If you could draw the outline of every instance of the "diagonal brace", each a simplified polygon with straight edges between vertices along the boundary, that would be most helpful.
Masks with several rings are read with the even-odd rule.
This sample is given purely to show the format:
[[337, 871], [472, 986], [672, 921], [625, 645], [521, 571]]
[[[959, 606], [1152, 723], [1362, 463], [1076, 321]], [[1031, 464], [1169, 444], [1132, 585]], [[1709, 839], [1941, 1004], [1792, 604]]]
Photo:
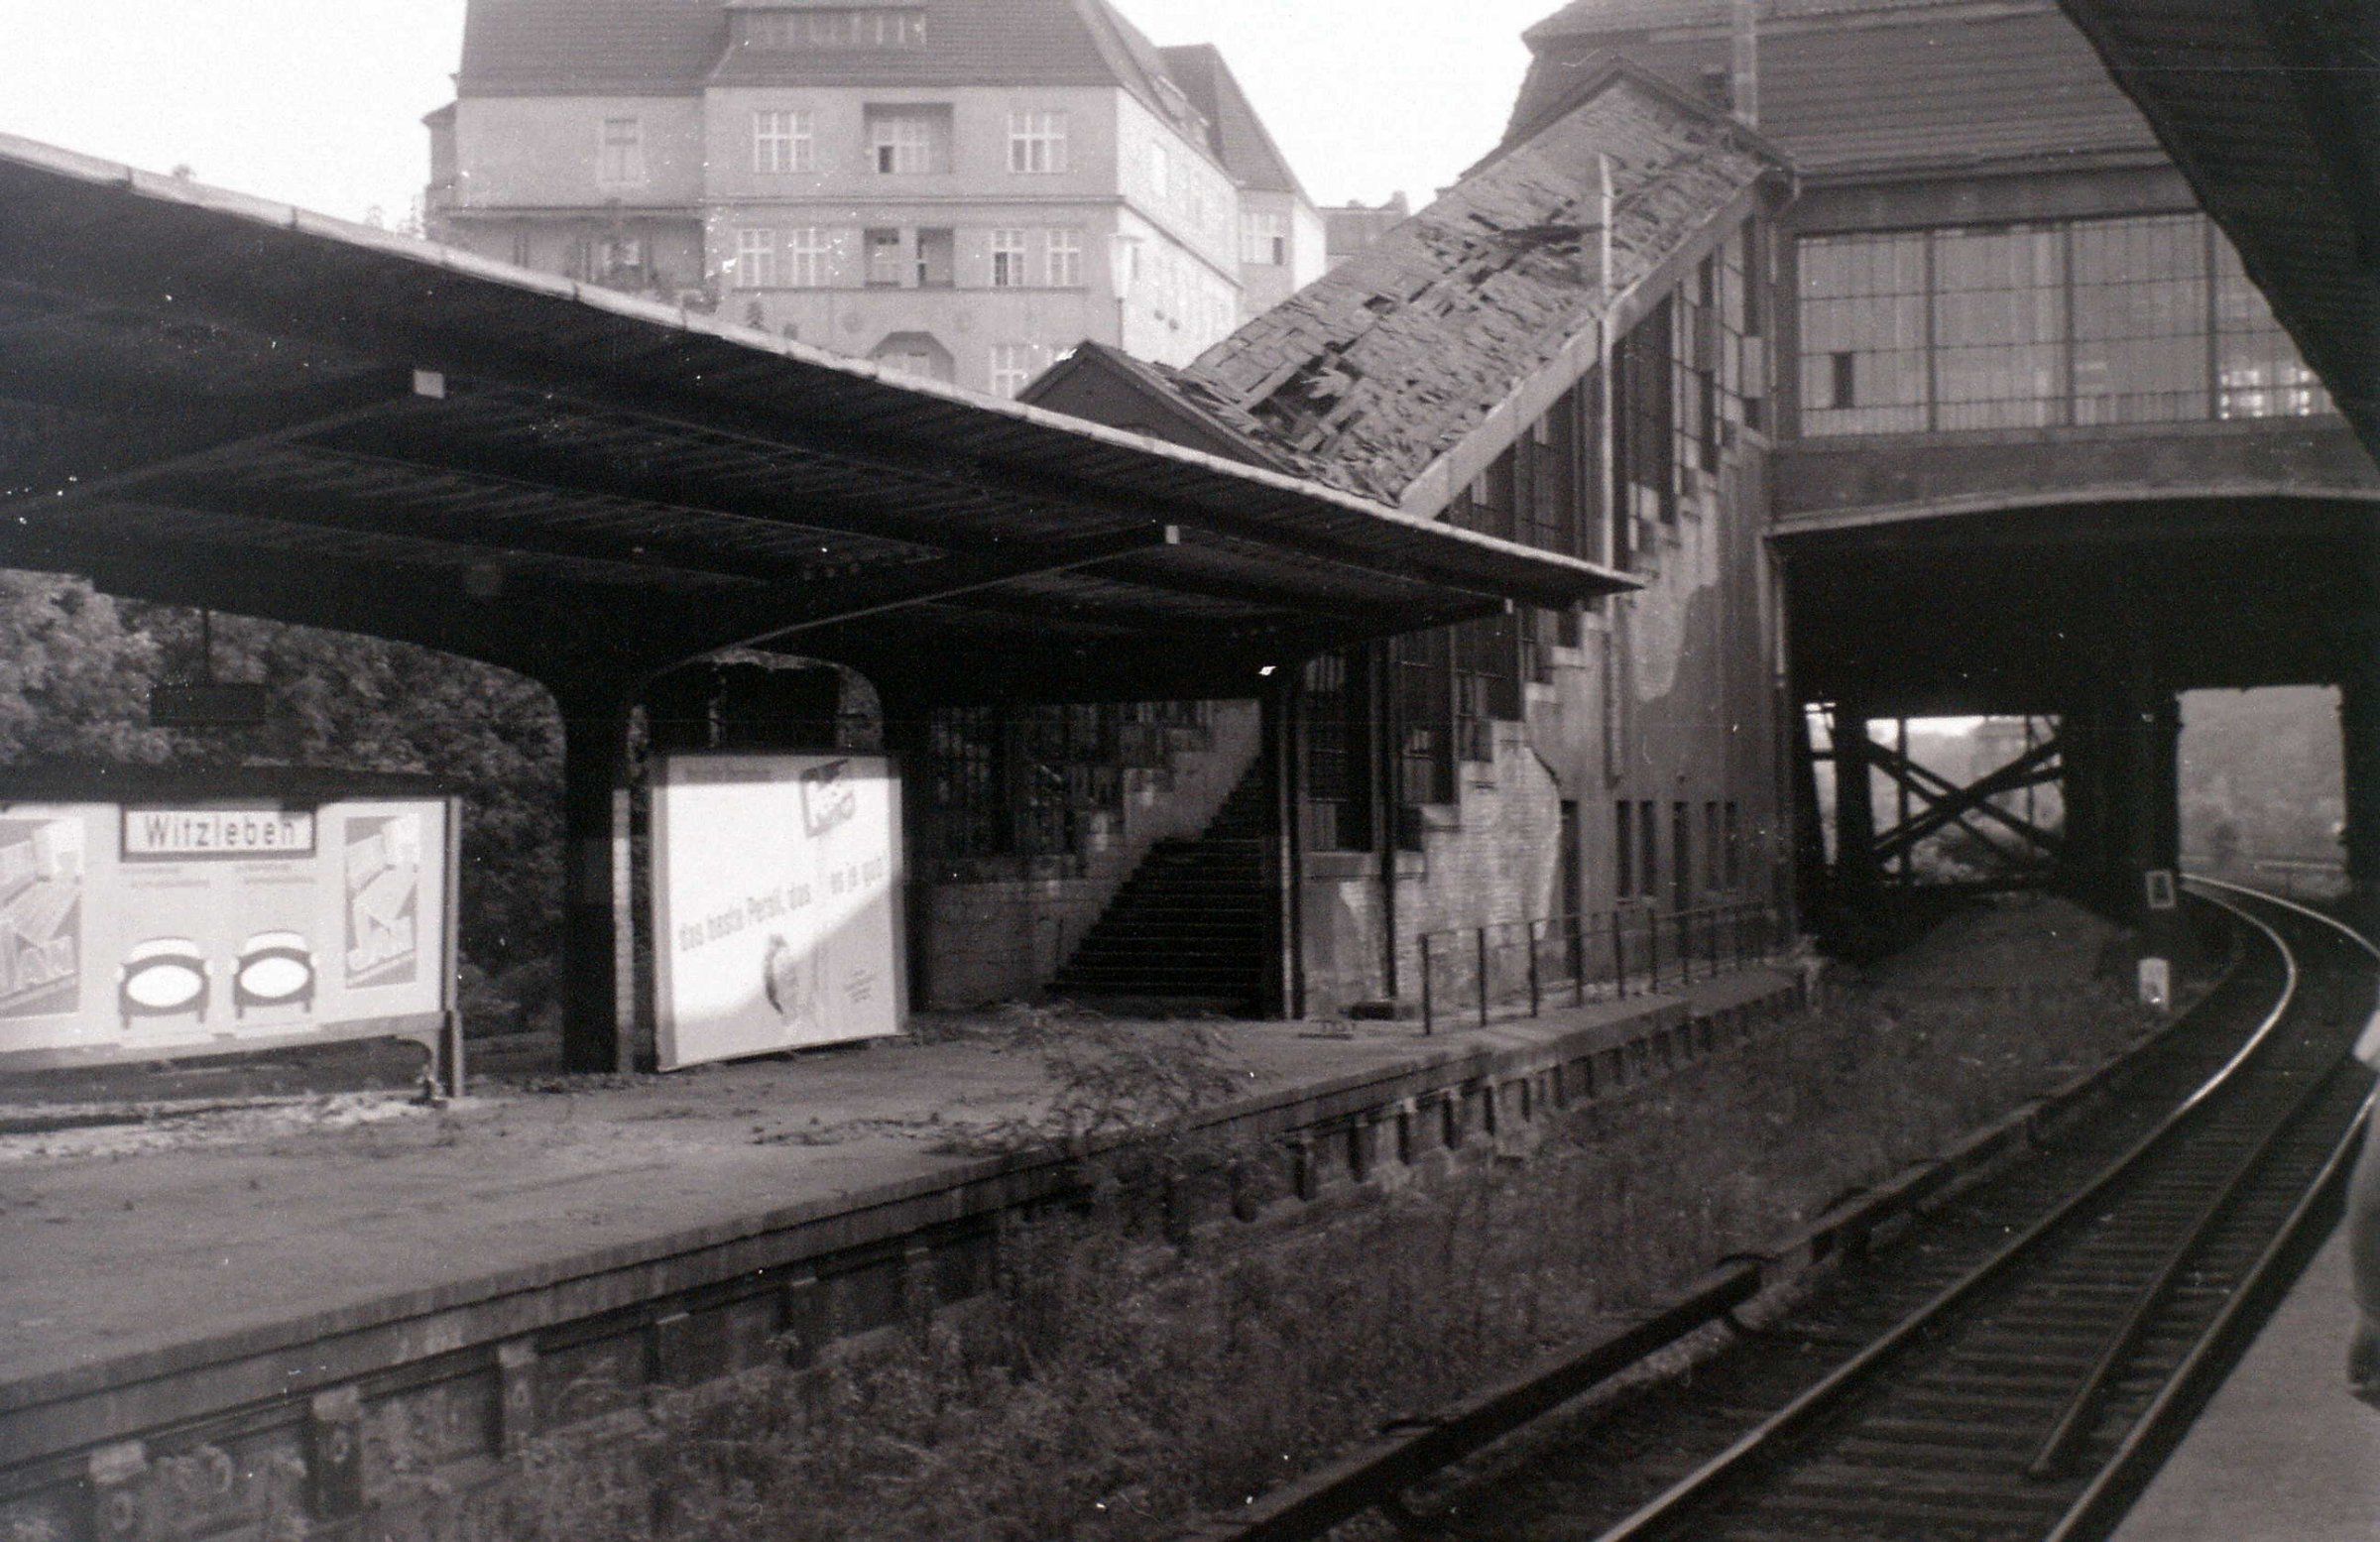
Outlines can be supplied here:
[[1988, 801], [1997, 795], [2056, 778], [2061, 744], [2055, 737], [1964, 789], [1880, 744], [1869, 746], [1869, 760], [1926, 800], [1930, 807], [1907, 823], [1879, 836], [1875, 847], [1880, 858], [1896, 856], [1956, 822], [1964, 824], [1969, 814], [1980, 814], [2002, 825], [2047, 853], [2054, 854], [2064, 846], [2060, 837]]
[[686, 640], [676, 658], [647, 673], [646, 679], [730, 649], [765, 647], [805, 632], [848, 623], [918, 605], [942, 603], [1012, 582], [1062, 573], [1183, 543], [1178, 526], [1148, 525], [1063, 542], [1020, 544], [1009, 549], [904, 565], [884, 573], [809, 587], [818, 592], [804, 603], [759, 605], [743, 609], [736, 618], [722, 622], [706, 641]]

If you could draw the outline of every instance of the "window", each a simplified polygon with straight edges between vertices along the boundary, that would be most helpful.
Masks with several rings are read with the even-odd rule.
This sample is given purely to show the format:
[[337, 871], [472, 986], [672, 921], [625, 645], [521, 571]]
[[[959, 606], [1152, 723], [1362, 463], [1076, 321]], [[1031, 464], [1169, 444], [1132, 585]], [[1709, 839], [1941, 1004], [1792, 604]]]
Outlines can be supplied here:
[[2227, 418], [2306, 415], [2335, 411], [2325, 391], [2298, 355], [2295, 345], [2273, 316], [2262, 293], [2247, 279], [2237, 254], [2219, 231], [2212, 234], [2217, 296], [2217, 416]]
[[916, 232], [915, 281], [918, 288], [950, 288], [954, 285], [955, 265], [955, 232], [948, 228], [921, 228]]
[[1359, 851], [1371, 849], [1370, 724], [1368, 652], [1355, 652], [1317, 655], [1306, 663], [1303, 682], [1304, 760], [1308, 813], [1307, 842], [1315, 850]]
[[602, 125], [598, 167], [598, 182], [606, 186], [632, 186], [642, 184], [647, 178], [640, 119], [635, 117], [604, 118]]
[[735, 232], [735, 253], [732, 269], [732, 287], [739, 290], [757, 290], [776, 287], [778, 282], [776, 232], [770, 229], [740, 229]]
[[1737, 890], [1742, 886], [1744, 871], [1743, 834], [1738, 803], [1731, 800], [1725, 803], [1724, 814], [1725, 867], [1724, 871], [1725, 887], [1731, 891]]
[[1286, 266], [1289, 260], [1289, 239], [1286, 216], [1277, 212], [1249, 212], [1242, 217], [1242, 261], [1246, 264], [1261, 266]]
[[1928, 417], [1928, 319], [1925, 294], [1928, 260], [1927, 237], [1919, 233], [1804, 240], [1800, 247], [1803, 428], [1808, 433], [1861, 433], [1923, 430]]
[[2088, 424], [2173, 420], [2209, 416], [2209, 383], [2207, 379], [2208, 226], [2198, 215], [2091, 221], [2073, 226], [2074, 333], [2074, 420]]
[[890, 372], [948, 382], [954, 378], [954, 361], [948, 350], [929, 332], [905, 331], [887, 335], [870, 356]]
[[1149, 180], [1153, 195], [1159, 202], [1170, 202], [1174, 195], [1172, 157], [1167, 147], [1161, 144], [1152, 143], [1149, 148]]
[[864, 112], [872, 171], [880, 175], [912, 176], [949, 172], [951, 165], [951, 109], [946, 106], [869, 106]]
[[831, 232], [818, 228], [803, 228], [791, 232], [789, 249], [790, 261], [787, 282], [795, 288], [822, 288], [829, 282], [833, 245]]
[[1681, 912], [1692, 908], [1694, 879], [1693, 858], [1693, 829], [1690, 803], [1679, 801], [1672, 804], [1671, 822], [1673, 851], [1671, 875], [1672, 908]]
[[1062, 111], [1016, 111], [1010, 114], [1010, 171], [1019, 174], [1058, 174], [1068, 171], [1068, 115]]
[[1724, 875], [1725, 853], [1721, 804], [1716, 800], [1704, 803], [1705, 889], [1716, 892], [1727, 887]]
[[608, 237], [598, 242], [595, 251], [596, 279], [611, 283], [632, 283], [641, 281], [647, 273], [647, 245], [642, 239], [631, 237]]
[[1655, 813], [1656, 805], [1652, 800], [1640, 800], [1637, 805], [1638, 845], [1638, 894], [1648, 900], [1657, 900], [1659, 885], [1659, 844]]
[[991, 286], [995, 288], [1012, 288], [1024, 287], [1026, 283], [1026, 234], [1023, 230], [1004, 229], [992, 231], [990, 236]]
[[1637, 508], [1639, 490], [1648, 495], [1654, 512], [1664, 521], [1677, 517], [1677, 430], [1673, 302], [1665, 297], [1621, 339], [1613, 355], [1614, 426], [1613, 471], [1615, 525], [1624, 531], [1624, 521]]
[[925, 14], [922, 9], [873, 7], [750, 12], [738, 15], [740, 45], [759, 49], [916, 48], [925, 41]]
[[2173, 214], [1804, 239], [1799, 248], [1802, 299], [1801, 425], [1808, 435], [2148, 422], [2327, 412], [2328, 405], [2218, 232], [2202, 214]]
[[1933, 243], [1936, 425], [1946, 429], [2038, 426], [2050, 424], [2064, 396], [2065, 278], [2064, 245], [2057, 231], [2030, 226], [1983, 232], [1942, 232]]
[[994, 344], [991, 349], [991, 389], [995, 395], [1012, 398], [1017, 396], [1029, 382], [1039, 374], [1042, 349], [1036, 345], [1019, 343]]
[[753, 119], [754, 170], [757, 174], [779, 175], [814, 170], [813, 114], [807, 110], [765, 110], [754, 112]]
[[1633, 898], [1635, 890], [1635, 870], [1634, 805], [1629, 799], [1618, 799], [1614, 805], [1615, 896], [1621, 899]]
[[1083, 234], [1079, 229], [1059, 228], [1046, 232], [1046, 284], [1052, 288], [1080, 288], [1084, 283], [1083, 260]]
[[865, 235], [866, 261], [866, 285], [873, 288], [896, 288], [901, 285], [903, 262], [901, 234], [897, 229], [869, 229]]

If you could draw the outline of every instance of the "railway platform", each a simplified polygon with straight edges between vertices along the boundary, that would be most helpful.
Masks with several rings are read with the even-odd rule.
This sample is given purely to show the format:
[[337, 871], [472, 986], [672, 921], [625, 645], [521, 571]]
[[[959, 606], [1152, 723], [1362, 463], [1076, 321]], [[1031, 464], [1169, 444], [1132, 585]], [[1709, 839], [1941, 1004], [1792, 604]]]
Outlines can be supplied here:
[[2344, 1372], [2345, 1350], [2353, 1312], [2344, 1227], [2322, 1246], [2113, 1536], [2113, 1542], [2369, 1542], [2380, 1533], [2380, 1414], [2348, 1395]]
[[[690, 1383], [759, 1363], [788, 1331], [817, 1344], [891, 1326], [983, 1289], [1003, 1213], [1063, 1201], [1080, 1176], [1064, 1157], [1015, 1133], [1045, 1110], [1053, 1085], [1047, 1061], [1070, 1025], [1029, 1023], [1006, 1034], [945, 1029], [867, 1048], [639, 1079], [479, 1073], [490, 1095], [412, 1113], [279, 1129], [263, 1124], [222, 1138], [31, 1157], [0, 1164], [0, 1525], [36, 1519], [81, 1536], [73, 1506], [174, 1450], [211, 1443], [254, 1465], [271, 1453], [345, 1449], [329, 1426], [398, 1405], [454, 1436], [456, 1458], [499, 1449], [561, 1416], [564, 1391], [601, 1374], [628, 1386]], [[1424, 1037], [1417, 1023], [1206, 1023], [1248, 1090], [1199, 1118], [1221, 1135], [1268, 1142], [1289, 1158], [1291, 1206], [1383, 1177], [1426, 1123], [1430, 1161], [1460, 1145], [1490, 1153], [1569, 1099], [1691, 1062], [1786, 1020], [1803, 997], [1798, 973], [1757, 966], [1675, 988]]]

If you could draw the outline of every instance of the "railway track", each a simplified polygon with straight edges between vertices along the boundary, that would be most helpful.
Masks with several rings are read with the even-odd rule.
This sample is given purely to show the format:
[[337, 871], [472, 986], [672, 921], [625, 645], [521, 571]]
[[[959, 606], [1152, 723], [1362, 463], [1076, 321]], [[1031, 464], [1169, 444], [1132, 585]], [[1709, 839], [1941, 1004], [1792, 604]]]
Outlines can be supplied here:
[[2200, 890], [2238, 914], [2267, 950], [2224, 988], [2235, 999], [2146, 1056], [2107, 1112], [2037, 1157], [1960, 1197], [1859, 1267], [1845, 1270], [1785, 1325], [1757, 1334], [1685, 1379], [1628, 1399], [1558, 1442], [1431, 1506], [1428, 1531], [1456, 1538], [1598, 1538], [1602, 1542], [1812, 1542], [1818, 1539], [2074, 1541], [2105, 1534], [2166, 1454], [2322, 1229], [2310, 1224], [2335, 1195], [2372, 1083], [2349, 1057], [2373, 948], [2359, 936], [2289, 902], [2209, 884]]

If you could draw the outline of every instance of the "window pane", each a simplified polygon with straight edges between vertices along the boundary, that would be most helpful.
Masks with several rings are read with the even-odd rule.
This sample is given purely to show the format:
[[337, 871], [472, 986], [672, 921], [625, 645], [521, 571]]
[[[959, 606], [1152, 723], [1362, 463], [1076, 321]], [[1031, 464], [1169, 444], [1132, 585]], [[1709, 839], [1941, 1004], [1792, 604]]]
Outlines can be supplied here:
[[2304, 363], [2295, 344], [2273, 316], [2262, 294], [2247, 277], [2236, 253], [2219, 231], [2214, 235], [2219, 391], [2218, 415], [2226, 418], [2308, 415], [2335, 411], [2326, 392]]
[[1945, 429], [2034, 426], [2060, 421], [2065, 414], [2063, 250], [2058, 231], [2021, 228], [1994, 232], [1943, 231], [1935, 237], [1937, 428]]
[[1916, 431], [1927, 428], [1926, 292], [1926, 237], [1921, 233], [1814, 238], [1801, 243], [1802, 371], [1802, 431], [1812, 434]]
[[2080, 222], [2073, 227], [2076, 422], [2087, 424], [2177, 420], [2207, 417], [2205, 225], [2198, 215]]

